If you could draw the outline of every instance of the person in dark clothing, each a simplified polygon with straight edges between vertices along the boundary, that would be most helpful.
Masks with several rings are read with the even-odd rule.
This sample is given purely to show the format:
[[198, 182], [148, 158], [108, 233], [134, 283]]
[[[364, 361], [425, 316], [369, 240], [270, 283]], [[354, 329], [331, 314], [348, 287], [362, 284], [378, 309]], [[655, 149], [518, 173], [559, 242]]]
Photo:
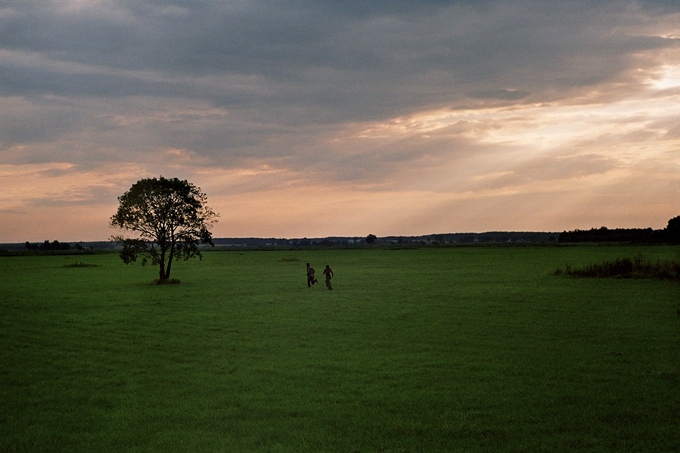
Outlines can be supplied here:
[[328, 289], [331, 290], [333, 289], [331, 283], [331, 278], [332, 278], [334, 274], [332, 269], [327, 264], [323, 272], [325, 276], [325, 282]]
[[314, 284], [318, 282], [318, 281], [315, 277], [315, 272], [314, 268], [310, 266], [310, 263], [306, 263], [307, 273], [307, 283], [308, 287], [310, 287]]

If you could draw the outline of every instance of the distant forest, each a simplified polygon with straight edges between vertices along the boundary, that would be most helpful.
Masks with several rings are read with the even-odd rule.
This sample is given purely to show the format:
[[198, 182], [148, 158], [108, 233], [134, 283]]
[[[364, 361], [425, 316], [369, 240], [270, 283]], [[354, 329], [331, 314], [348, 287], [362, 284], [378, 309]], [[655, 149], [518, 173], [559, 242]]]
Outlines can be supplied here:
[[[282, 248], [291, 249], [311, 247], [353, 247], [398, 246], [492, 244], [534, 244], [569, 243], [680, 243], [680, 216], [668, 220], [668, 225], [665, 229], [655, 230], [651, 228], [611, 229], [606, 227], [560, 232], [499, 232], [434, 234], [419, 236], [394, 236], [378, 237], [372, 234], [362, 237], [337, 237], [288, 239], [284, 238], [214, 238], [215, 247], [221, 249], [243, 248], [256, 249], [273, 249]], [[47, 240], [42, 243], [0, 244], [0, 250], [13, 251], [46, 252], [54, 252], [96, 250], [116, 250], [120, 245], [111, 241], [69, 243]]]
[[652, 228], [640, 229], [609, 229], [605, 227], [595, 228], [588, 230], [578, 230], [560, 233], [558, 241], [566, 243], [573, 242], [620, 242], [624, 243], [628, 242], [639, 243], [680, 243], [680, 215], [669, 220], [666, 228], [662, 230], [653, 230]]
[[666, 230], [654, 230], [650, 228], [642, 229], [609, 229], [605, 227], [595, 229], [569, 231], [561, 232], [557, 242], [564, 243], [593, 242], [614, 242], [655, 243], [668, 242], [670, 238], [666, 233]]

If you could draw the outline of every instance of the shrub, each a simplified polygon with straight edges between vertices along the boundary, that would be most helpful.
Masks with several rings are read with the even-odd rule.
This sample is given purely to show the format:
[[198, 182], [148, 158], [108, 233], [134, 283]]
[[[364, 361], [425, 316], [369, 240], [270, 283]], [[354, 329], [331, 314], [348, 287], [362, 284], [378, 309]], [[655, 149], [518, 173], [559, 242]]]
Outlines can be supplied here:
[[680, 262], [674, 261], [662, 261], [652, 262], [645, 259], [641, 254], [637, 254], [634, 259], [626, 258], [619, 258], [612, 261], [607, 261], [597, 264], [589, 264], [581, 268], [572, 268], [568, 263], [564, 271], [560, 268], [556, 269], [554, 275], [567, 275], [579, 277], [620, 278], [645, 278], [668, 279], [673, 280], [680, 279]]

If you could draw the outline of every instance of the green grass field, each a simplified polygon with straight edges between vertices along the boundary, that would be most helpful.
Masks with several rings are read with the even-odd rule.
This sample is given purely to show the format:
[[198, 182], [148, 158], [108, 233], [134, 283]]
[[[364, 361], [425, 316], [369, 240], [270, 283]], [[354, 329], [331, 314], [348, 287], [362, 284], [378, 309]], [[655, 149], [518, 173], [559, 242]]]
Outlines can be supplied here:
[[[346, 250], [207, 252], [202, 260], [176, 264], [172, 276], [181, 280], [179, 285], [152, 286], [156, 268], [124, 265], [115, 254], [0, 257], [0, 452], [64, 451], [391, 452], [473, 451], [496, 452], [617, 451], [680, 452], [680, 284], [668, 280], [590, 279], [553, 275], [556, 268], [643, 254], [650, 259], [679, 259], [680, 248], [666, 246], [577, 246], [569, 247], [464, 247], [400, 250]], [[320, 274], [326, 263], [335, 268], [334, 291], [326, 290]], [[305, 261], [315, 266], [321, 284], [306, 288]]]

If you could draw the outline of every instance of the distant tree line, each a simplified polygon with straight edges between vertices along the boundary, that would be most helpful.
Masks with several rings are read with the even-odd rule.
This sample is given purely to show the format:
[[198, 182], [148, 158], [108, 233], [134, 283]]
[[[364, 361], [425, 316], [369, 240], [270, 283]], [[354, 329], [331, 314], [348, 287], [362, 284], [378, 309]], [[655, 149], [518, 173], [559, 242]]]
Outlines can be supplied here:
[[[280, 247], [331, 246], [373, 244], [391, 244], [395, 245], [418, 244], [464, 244], [478, 242], [484, 243], [527, 242], [553, 242], [556, 238], [559, 243], [598, 242], [645, 243], [680, 243], [680, 215], [669, 220], [666, 229], [656, 230], [651, 228], [611, 229], [604, 227], [583, 230], [565, 231], [561, 233], [521, 232], [454, 233], [419, 236], [415, 237], [403, 236], [394, 236], [379, 238], [372, 234], [365, 237], [330, 237], [322, 239], [286, 239], [278, 238], [216, 239], [214, 243], [229, 245], [238, 242], [247, 247]], [[42, 243], [25, 243], [25, 250], [38, 252], [49, 251], [80, 250], [86, 249], [80, 243], [72, 245], [55, 240], [51, 242], [46, 240]], [[112, 248], [112, 242], [86, 243], [87, 247], [104, 248]]]
[[662, 230], [655, 230], [651, 228], [621, 229], [609, 229], [605, 227], [595, 228], [588, 230], [581, 230], [567, 231], [563, 232], [559, 235], [558, 242], [626, 242], [649, 243], [680, 243], [680, 216], [670, 219], [666, 228]]
[[62, 243], [57, 240], [51, 241], [45, 240], [42, 244], [35, 243], [31, 243], [26, 240], [25, 246], [26, 250], [31, 251], [54, 251], [77, 250], [83, 250], [82, 245], [78, 244], [72, 246], [68, 243]]

